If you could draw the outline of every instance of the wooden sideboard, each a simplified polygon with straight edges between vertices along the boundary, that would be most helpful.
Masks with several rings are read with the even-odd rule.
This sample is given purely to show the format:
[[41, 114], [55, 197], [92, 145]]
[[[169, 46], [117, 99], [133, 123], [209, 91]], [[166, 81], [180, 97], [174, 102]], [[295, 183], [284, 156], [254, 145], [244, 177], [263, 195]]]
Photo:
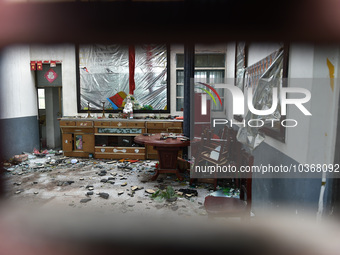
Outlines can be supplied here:
[[123, 119], [81, 119], [63, 118], [59, 120], [62, 133], [62, 140], [64, 155], [75, 157], [88, 157], [91, 155], [95, 158], [118, 159], [158, 159], [157, 151], [151, 146], [143, 146], [134, 142], [134, 137], [144, 133], [159, 133], [163, 132], [174, 133], [183, 133], [183, 122], [176, 120], [153, 120], [135, 119], [131, 120]]

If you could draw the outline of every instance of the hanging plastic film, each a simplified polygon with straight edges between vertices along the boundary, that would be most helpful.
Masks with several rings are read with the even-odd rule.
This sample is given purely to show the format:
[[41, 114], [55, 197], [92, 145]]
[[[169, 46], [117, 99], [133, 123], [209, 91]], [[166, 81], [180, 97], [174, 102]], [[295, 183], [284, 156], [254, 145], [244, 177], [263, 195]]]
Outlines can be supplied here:
[[[129, 47], [126, 45], [80, 45], [79, 50], [80, 95], [81, 110], [86, 110], [89, 102], [91, 110], [101, 110], [104, 102], [106, 110], [121, 108], [121, 103], [123, 103], [126, 96], [129, 92]], [[150, 110], [164, 110], [167, 105], [167, 50], [166, 45], [135, 45], [135, 85], [134, 96], [136, 103], [133, 109]]]
[[[272, 108], [273, 100], [273, 88], [277, 88], [277, 105], [275, 106], [276, 110], [270, 115], [258, 115], [254, 114], [250, 111], [248, 111], [243, 121], [244, 125], [238, 130], [237, 140], [246, 145], [249, 149], [253, 150], [264, 140], [264, 136], [260, 129], [262, 127], [269, 127], [275, 129], [279, 129], [280, 121], [272, 121], [275, 120], [280, 120], [281, 116], [280, 98], [280, 92], [282, 87], [283, 59], [283, 48], [270, 55], [266, 58], [249, 67], [246, 68], [245, 79], [245, 90], [252, 86], [253, 94], [252, 102], [255, 109], [260, 110], [267, 110]], [[267, 64], [269, 66], [262, 66]]]
[[243, 89], [243, 84], [245, 69], [245, 49], [246, 45], [245, 42], [238, 42], [236, 46], [236, 55], [235, 76], [236, 74], [235, 81], [235, 85], [241, 89], [242, 91]]

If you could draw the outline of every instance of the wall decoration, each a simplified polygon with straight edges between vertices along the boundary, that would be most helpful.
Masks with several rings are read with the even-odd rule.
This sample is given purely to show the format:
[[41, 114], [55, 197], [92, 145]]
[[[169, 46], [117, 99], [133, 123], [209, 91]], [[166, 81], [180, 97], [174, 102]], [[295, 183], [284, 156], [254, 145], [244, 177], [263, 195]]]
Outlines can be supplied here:
[[35, 71], [36, 69], [36, 61], [31, 61], [30, 64], [31, 67], [31, 71]]
[[37, 70], [39, 71], [43, 70], [42, 61], [37, 61]]
[[51, 83], [55, 80], [57, 79], [58, 75], [51, 67], [44, 75], [45, 78]]

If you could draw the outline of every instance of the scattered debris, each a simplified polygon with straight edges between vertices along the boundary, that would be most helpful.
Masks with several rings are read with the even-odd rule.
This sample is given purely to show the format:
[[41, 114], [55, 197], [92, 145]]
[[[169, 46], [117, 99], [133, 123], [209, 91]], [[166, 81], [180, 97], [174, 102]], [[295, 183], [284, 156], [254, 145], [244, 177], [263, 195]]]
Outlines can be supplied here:
[[146, 189], [145, 192], [149, 194], [154, 194], [155, 192], [155, 190], [151, 189]]
[[57, 186], [67, 186], [72, 184], [73, 183], [75, 182], [73, 181], [58, 181]]
[[28, 160], [28, 155], [26, 154], [23, 154], [19, 155], [15, 155], [13, 159], [14, 163], [20, 163]]
[[107, 199], [109, 198], [109, 194], [104, 192], [101, 192], [97, 194], [102, 198]]
[[90, 199], [92, 198], [83, 198], [85, 199], [81, 199], [80, 202], [81, 203], [86, 203], [92, 200]]
[[191, 189], [180, 189], [178, 190], [180, 193], [181, 191], [184, 197], [189, 198], [193, 196], [198, 196], [198, 194], [197, 190]]
[[72, 159], [71, 162], [73, 164], [75, 164], [79, 161], [76, 159]]
[[38, 157], [44, 157], [49, 153], [48, 150], [38, 151], [40, 150], [34, 149], [33, 152], [34, 155]]
[[108, 173], [107, 172], [106, 170], [102, 170], [97, 174], [100, 176], [104, 176]]
[[108, 162], [105, 163], [109, 164], [113, 164], [118, 162], [116, 161], [112, 161]]
[[[4, 173], [8, 179], [8, 188], [10, 195], [23, 193], [17, 196], [17, 199], [25, 199], [35, 196], [34, 202], [50, 198], [59, 192], [63, 201], [68, 201], [64, 204], [76, 208], [80, 203], [87, 203], [95, 198], [92, 197], [95, 194], [104, 199], [109, 199], [111, 193], [115, 206], [113, 209], [125, 212], [143, 209], [148, 210], [155, 208], [159, 209], [163, 208], [171, 212], [176, 211], [180, 212], [184, 215], [190, 214], [191, 211], [198, 215], [202, 208], [202, 203], [193, 198], [197, 195], [197, 190], [191, 189], [187, 181], [178, 181], [175, 175], [161, 175], [157, 182], [150, 179], [154, 173], [155, 167], [154, 161], [126, 161], [109, 161], [105, 159], [81, 158], [74, 158], [57, 155], [57, 151], [48, 151], [43, 158], [31, 153], [22, 152], [27, 155], [27, 160], [14, 164], [12, 159], [11, 161], [2, 163], [2, 165], [7, 172]], [[100, 199], [91, 204], [91, 206], [97, 205], [101, 208], [107, 205], [105, 201]], [[206, 190], [199, 195], [209, 194], [209, 188], [200, 186], [199, 188]], [[184, 186], [189, 188], [187, 189], [173, 190], [179, 186]], [[198, 209], [193, 211], [191, 205], [186, 207], [183, 203], [193, 205]], [[85, 198], [79, 197], [79, 191], [82, 193]], [[69, 201], [73, 195], [76, 201]], [[184, 213], [182, 207], [187, 209], [188, 213]], [[181, 197], [190, 198], [189, 200], [181, 199]], [[143, 205], [134, 206], [137, 204], [145, 204], [145, 208]], [[145, 190], [139, 194], [138, 190]], [[98, 193], [99, 186], [102, 190]], [[36, 196], [40, 193], [43, 196]], [[148, 184], [143, 185], [143, 181]], [[125, 192], [128, 196], [123, 196]], [[128, 205], [125, 201], [129, 201]]]

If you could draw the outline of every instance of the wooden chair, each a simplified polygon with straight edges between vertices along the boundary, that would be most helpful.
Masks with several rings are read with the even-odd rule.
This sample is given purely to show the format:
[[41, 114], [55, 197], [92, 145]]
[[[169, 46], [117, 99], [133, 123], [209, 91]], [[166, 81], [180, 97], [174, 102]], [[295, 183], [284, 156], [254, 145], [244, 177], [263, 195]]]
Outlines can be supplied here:
[[[202, 146], [202, 151], [200, 157], [200, 161], [206, 161], [214, 165], [234, 164], [237, 160], [231, 157], [236, 152], [233, 152], [234, 146], [237, 141], [236, 136], [237, 132], [230, 128], [226, 126], [223, 130], [221, 137], [218, 139], [212, 139], [210, 135], [206, 144]], [[213, 155], [217, 155], [214, 158]]]
[[[199, 146], [194, 157], [195, 157], [194, 168], [199, 164], [223, 165], [232, 164], [236, 165], [237, 157], [237, 151], [232, 150], [238, 150], [234, 145], [236, 142], [236, 136], [237, 132], [227, 126], [226, 125], [223, 129], [219, 139], [214, 139], [211, 130], [206, 130], [202, 133], [201, 142], [196, 146]], [[214, 190], [216, 190], [217, 184], [217, 177], [213, 178], [207, 178], [200, 180], [204, 182], [213, 183], [214, 187]], [[191, 177], [190, 184], [192, 184], [193, 180]]]
[[[252, 196], [252, 177], [250, 172], [245, 176], [241, 176], [247, 178], [241, 178], [239, 182], [240, 196], [239, 198], [233, 197], [223, 197], [207, 196], [205, 199], [204, 205], [209, 217], [239, 217], [243, 219], [250, 217], [251, 206]], [[240, 160], [238, 163], [238, 167], [242, 166], [252, 166], [254, 161], [253, 156], [248, 153], [244, 150], [241, 150]]]

